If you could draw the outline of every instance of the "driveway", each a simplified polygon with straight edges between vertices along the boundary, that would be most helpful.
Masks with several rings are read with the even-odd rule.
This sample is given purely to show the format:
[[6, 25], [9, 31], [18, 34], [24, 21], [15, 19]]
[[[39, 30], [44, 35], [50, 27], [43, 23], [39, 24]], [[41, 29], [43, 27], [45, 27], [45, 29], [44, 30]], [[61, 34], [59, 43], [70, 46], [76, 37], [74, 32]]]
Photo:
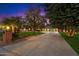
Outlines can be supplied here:
[[76, 56], [77, 54], [76, 53], [69, 45], [60, 35], [61, 34], [57, 33], [53, 32], [54, 33], [50, 32], [52, 33], [49, 32], [41, 35], [40, 35], [32, 37], [26, 38], [25, 39], [27, 40], [20, 42], [19, 42], [15, 44], [10, 45], [2, 47], [1, 49], [0, 47], [0, 55], [9, 56]]

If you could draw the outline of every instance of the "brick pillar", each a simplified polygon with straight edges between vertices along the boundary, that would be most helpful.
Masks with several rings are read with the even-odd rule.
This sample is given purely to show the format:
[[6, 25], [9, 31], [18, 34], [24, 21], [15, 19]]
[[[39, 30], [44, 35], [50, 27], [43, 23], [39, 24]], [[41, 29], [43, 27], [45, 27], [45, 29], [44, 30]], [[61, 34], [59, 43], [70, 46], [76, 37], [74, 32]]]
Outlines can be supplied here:
[[4, 44], [7, 44], [12, 42], [12, 32], [10, 31], [5, 31], [3, 35], [3, 40]]

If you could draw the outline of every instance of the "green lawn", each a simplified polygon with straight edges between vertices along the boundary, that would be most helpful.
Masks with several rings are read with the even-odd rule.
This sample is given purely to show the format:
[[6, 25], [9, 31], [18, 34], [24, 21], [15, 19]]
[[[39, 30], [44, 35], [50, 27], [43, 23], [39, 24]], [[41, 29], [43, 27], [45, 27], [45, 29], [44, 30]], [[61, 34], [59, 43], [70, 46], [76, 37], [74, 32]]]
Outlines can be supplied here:
[[34, 36], [39, 35], [44, 33], [38, 32], [18, 32], [20, 33], [17, 33], [14, 35], [14, 39], [22, 38], [30, 36]]
[[66, 36], [66, 34], [62, 32], [60, 33], [63, 38], [64, 36], [64, 38], [70, 45], [78, 54], [79, 56], [79, 33], [77, 33], [74, 37], [70, 37]]
[[43, 33], [40, 32], [22, 32], [18, 33], [18, 36], [21, 37], [33, 36], [38, 35]]

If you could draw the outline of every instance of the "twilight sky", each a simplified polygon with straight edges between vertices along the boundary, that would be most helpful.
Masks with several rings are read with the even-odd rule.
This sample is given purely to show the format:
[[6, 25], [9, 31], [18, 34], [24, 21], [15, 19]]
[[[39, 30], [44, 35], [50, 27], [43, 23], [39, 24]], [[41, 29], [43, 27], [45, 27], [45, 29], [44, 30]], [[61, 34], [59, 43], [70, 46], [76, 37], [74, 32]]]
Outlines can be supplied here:
[[4, 18], [3, 17], [16, 16], [23, 16], [25, 12], [27, 12], [29, 8], [40, 8], [41, 10], [41, 15], [45, 15], [45, 10], [44, 12], [45, 6], [43, 4], [39, 4], [38, 2], [38, 4], [28, 3], [0, 3], [0, 19]]

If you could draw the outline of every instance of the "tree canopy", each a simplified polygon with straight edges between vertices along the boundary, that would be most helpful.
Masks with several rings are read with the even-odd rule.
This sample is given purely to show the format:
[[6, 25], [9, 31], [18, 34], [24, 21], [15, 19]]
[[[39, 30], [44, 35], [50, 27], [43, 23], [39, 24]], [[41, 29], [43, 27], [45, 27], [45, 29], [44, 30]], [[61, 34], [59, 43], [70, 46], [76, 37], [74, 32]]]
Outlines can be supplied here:
[[33, 31], [36, 31], [37, 29], [41, 29], [45, 27], [44, 20], [45, 20], [43, 16], [40, 15], [40, 9], [30, 9], [26, 14], [26, 19], [27, 27], [31, 29], [33, 29]]
[[[47, 15], [51, 20], [52, 22], [57, 21], [57, 22], [61, 22], [61, 25], [76, 26], [79, 26], [78, 22], [79, 24], [79, 4], [71, 4], [73, 3], [69, 4], [65, 3], [66, 4], [46, 4], [47, 10]], [[59, 21], [59, 19], [60, 19], [60, 20]]]
[[61, 3], [55, 3], [51, 4], [45, 4], [45, 5], [47, 8], [47, 15], [51, 20], [51, 24], [53, 27], [62, 28], [69, 29], [73, 29], [77, 30], [79, 27], [79, 4], [75, 3], [63, 3], [65, 4]]
[[20, 19], [22, 18], [20, 17], [9, 17], [11, 18], [6, 18], [3, 20], [3, 24], [8, 25], [15, 25], [19, 27], [20, 27], [22, 23], [21, 23]]

